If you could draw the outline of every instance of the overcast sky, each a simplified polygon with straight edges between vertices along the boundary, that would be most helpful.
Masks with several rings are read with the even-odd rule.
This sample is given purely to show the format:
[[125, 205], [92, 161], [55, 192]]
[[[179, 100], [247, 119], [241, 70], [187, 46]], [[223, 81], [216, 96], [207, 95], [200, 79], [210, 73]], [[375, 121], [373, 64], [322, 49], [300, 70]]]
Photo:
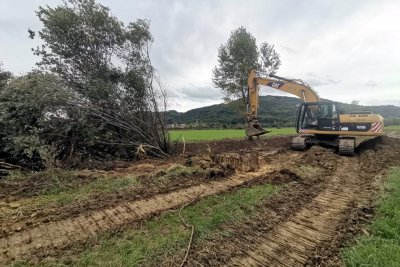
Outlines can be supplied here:
[[[350, 0], [334, 1], [316, 0], [312, 1], [218, 0], [183, 0], [179, 1], [167, 0], [100, 0], [99, 2], [111, 9], [112, 13], [125, 23], [141, 18], [149, 19], [154, 40], [152, 51], [152, 62], [158, 70], [168, 90], [169, 100], [169, 108], [181, 111], [222, 102], [220, 90], [213, 87], [211, 80], [212, 70], [217, 63], [217, 55], [218, 47], [227, 40], [232, 30], [244, 25], [256, 38], [258, 44], [265, 41], [274, 44], [283, 62], [278, 74], [285, 77], [300, 78], [307, 82], [324, 98], [345, 102], [356, 100], [368, 105], [389, 104], [400, 105], [400, 1], [355, 1]], [[34, 12], [40, 4], [54, 6], [62, 2], [54, 0], [0, 0], [0, 60], [4, 68], [16, 74], [22, 74], [32, 69], [38, 59], [29, 49], [35, 45], [34, 41], [28, 38], [27, 29], [39, 30], [41, 26]], [[277, 93], [272, 90], [264, 90], [264, 94]]]

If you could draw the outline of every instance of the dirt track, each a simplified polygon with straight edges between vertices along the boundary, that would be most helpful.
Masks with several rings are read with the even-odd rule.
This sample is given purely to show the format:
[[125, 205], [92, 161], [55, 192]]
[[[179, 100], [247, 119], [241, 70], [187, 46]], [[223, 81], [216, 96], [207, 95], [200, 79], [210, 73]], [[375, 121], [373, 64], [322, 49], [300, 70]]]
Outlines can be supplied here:
[[[358, 220], [351, 222], [356, 225], [348, 225], [348, 218], [362, 207], [369, 206], [387, 168], [400, 163], [400, 140], [385, 137], [382, 141], [369, 141], [358, 146], [360, 151], [355, 157], [341, 157], [335, 154], [333, 150], [315, 147], [305, 152], [296, 152], [288, 151], [286, 142], [282, 146], [279, 154], [262, 157], [261, 168], [255, 172], [237, 174], [225, 179], [208, 182], [143, 199], [131, 201], [122, 200], [118, 205], [84, 213], [72, 218], [47, 223], [11, 234], [0, 239], [0, 264], [22, 259], [30, 259], [34, 262], [45, 256], [59, 254], [73, 244], [82, 242], [103, 232], [123, 227], [135, 221], [142, 220], [167, 210], [176, 208], [199, 197], [204, 197], [245, 185], [254, 180], [270, 181], [283, 173], [293, 174], [295, 179], [280, 195], [267, 201], [260, 206], [256, 214], [241, 225], [225, 225], [223, 230], [231, 232], [231, 237], [215, 237], [200, 245], [195, 244], [189, 256], [189, 266], [302, 266], [308, 264], [317, 264], [328, 265], [333, 262], [349, 230], [358, 227]], [[305, 165], [309, 166], [313, 171], [298, 172]]]
[[[165, 194], [159, 194], [147, 199], [143, 199], [129, 202], [124, 202], [119, 205], [101, 210], [83, 214], [74, 218], [49, 223], [15, 233], [0, 239], [0, 254], [5, 256], [0, 263], [4, 263], [10, 260], [27, 258], [31, 255], [36, 255], [45, 256], [52, 253], [52, 250], [60, 250], [74, 243], [93, 237], [102, 232], [123, 226], [129, 223], [140, 220], [167, 210], [173, 209], [193, 200], [222, 192], [241, 185], [257, 178], [264, 177], [268, 174], [279, 168], [279, 164], [265, 165], [256, 172], [238, 174], [226, 179], [205, 183]], [[285, 155], [294, 158], [297, 155]]]
[[254, 238], [250, 249], [243, 253], [247, 256], [234, 258], [226, 266], [264, 266], [267, 261], [269, 266], [301, 266], [306, 263], [310, 255], [321, 242], [331, 239], [336, 233], [336, 228], [344, 216], [346, 216], [346, 210], [355, 199], [358, 193], [358, 188], [354, 184], [354, 173], [358, 165], [357, 158], [341, 158], [338, 162], [340, 167], [323, 191], [301, 210], [295, 215], [268, 234], [260, 238]]
[[[370, 212], [375, 198], [375, 194], [381, 183], [388, 166], [399, 165], [400, 142], [393, 139], [385, 138], [382, 142], [369, 141], [360, 146], [360, 154], [353, 157], [341, 157], [334, 155], [331, 151], [316, 147], [304, 153], [302, 158], [306, 164], [323, 167], [327, 167], [323, 172], [305, 177], [291, 186], [281, 195], [260, 205], [256, 214], [240, 225], [226, 226], [220, 231], [230, 232], [230, 237], [226, 238], [215, 237], [203, 244], [194, 248], [189, 262], [189, 266], [318, 266], [341, 265], [338, 257], [340, 248], [346, 239], [359, 232], [365, 219], [363, 211]], [[299, 167], [292, 161], [294, 171]], [[331, 165], [327, 166], [328, 161]]]

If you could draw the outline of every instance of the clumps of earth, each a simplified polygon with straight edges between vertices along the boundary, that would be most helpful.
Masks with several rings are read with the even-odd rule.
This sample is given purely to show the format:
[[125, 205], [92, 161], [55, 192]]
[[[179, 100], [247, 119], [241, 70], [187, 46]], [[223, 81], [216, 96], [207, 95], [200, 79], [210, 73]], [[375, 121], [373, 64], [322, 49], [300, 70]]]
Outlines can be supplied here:
[[235, 168], [229, 164], [221, 163], [216, 162], [213, 158], [207, 155], [202, 155], [198, 156], [194, 156], [190, 157], [186, 160], [185, 165], [189, 167], [197, 167], [203, 170], [204, 170], [206, 178], [215, 178], [226, 177], [234, 173], [235, 172]]

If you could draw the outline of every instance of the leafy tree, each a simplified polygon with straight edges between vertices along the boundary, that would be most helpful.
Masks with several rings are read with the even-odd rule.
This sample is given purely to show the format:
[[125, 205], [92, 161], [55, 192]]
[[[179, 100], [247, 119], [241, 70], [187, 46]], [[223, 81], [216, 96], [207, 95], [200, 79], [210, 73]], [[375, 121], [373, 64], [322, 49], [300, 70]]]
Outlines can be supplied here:
[[265, 75], [274, 74], [275, 74], [281, 64], [281, 63], [279, 55], [274, 48], [274, 46], [265, 42], [261, 44], [260, 49], [259, 68], [257, 69], [260, 73], [264, 73]]
[[7, 71], [2, 69], [2, 65], [0, 61], [0, 90], [6, 85], [11, 78], [12, 76], [11, 72]]
[[[49, 134], [51, 118], [63, 112], [62, 108], [67, 100], [65, 93], [61, 88], [59, 79], [55, 76], [50, 74], [42, 74], [36, 71], [34, 71], [24, 76], [13, 78], [0, 92], [0, 121], [3, 135], [2, 140], [4, 144], [2, 151], [13, 162], [23, 165], [32, 164], [32, 161], [39, 161], [39, 167], [43, 164], [52, 164], [53, 158], [50, 144], [44, 136]], [[53, 132], [59, 132], [59, 129]]]
[[161, 153], [167, 152], [169, 148], [169, 141], [165, 126], [164, 117], [158, 112], [160, 103], [163, 104], [163, 92], [158, 85], [154, 69], [151, 64], [149, 52], [153, 39], [149, 29], [149, 23], [144, 20], [138, 20], [130, 23], [126, 26], [113, 15], [108, 8], [91, 0], [65, 0], [63, 4], [53, 8], [48, 6], [39, 8], [37, 15], [44, 27], [37, 34], [29, 29], [30, 38], [40, 37], [45, 45], [34, 49], [34, 54], [41, 56], [41, 61], [37, 64], [45, 70], [49, 70], [60, 76], [73, 92], [74, 99], [69, 102], [91, 117], [89, 121], [93, 126], [92, 130], [96, 139], [91, 138], [94, 143], [97, 139], [97, 147], [109, 151], [111, 144], [120, 143], [124, 145], [139, 146], [146, 146]]
[[152, 38], [148, 23], [144, 20], [133, 21], [126, 26], [110, 13], [109, 9], [97, 3], [93, 0], [66, 0], [64, 4], [55, 8], [47, 7], [39, 7], [37, 14], [43, 25], [43, 29], [37, 33], [44, 42], [44, 46], [35, 48], [34, 53], [43, 59], [38, 65], [60, 75], [67, 83], [75, 88], [78, 93], [92, 101], [115, 103], [115, 97], [130, 96], [140, 96], [144, 94], [147, 78], [152, 74], [153, 70], [147, 54]]
[[[2, 69], [2, 65], [0, 61], [0, 95], [3, 90], [3, 88], [7, 85], [10, 80], [12, 76], [11, 72], [5, 71], [7, 70]], [[4, 139], [6, 135], [5, 126], [0, 119], [0, 159], [1, 159], [6, 156], [6, 152], [5, 154], [4, 151], [6, 143]], [[0, 177], [2, 173], [1, 169], [0, 168]], [[1, 117], [1, 113], [0, 115]]]
[[235, 99], [242, 99], [242, 102], [234, 102], [241, 104], [241, 107], [245, 106], [247, 94], [247, 79], [249, 72], [253, 69], [259, 72], [267, 74], [274, 74], [279, 67], [281, 63], [278, 53], [275, 51], [274, 46], [267, 43], [262, 43], [258, 49], [255, 37], [243, 27], [242, 26], [232, 32], [226, 44], [222, 44], [218, 52], [218, 64], [213, 71], [213, 77], [212, 79], [215, 86], [221, 89], [225, 96], [225, 100], [229, 102]]

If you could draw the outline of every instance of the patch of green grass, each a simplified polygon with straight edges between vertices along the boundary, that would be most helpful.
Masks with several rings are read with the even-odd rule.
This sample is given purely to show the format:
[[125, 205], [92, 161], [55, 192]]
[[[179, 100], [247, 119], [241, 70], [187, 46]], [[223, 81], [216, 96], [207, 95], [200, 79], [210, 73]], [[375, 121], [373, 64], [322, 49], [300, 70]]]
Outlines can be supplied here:
[[127, 177], [117, 178], [101, 177], [89, 183], [76, 188], [71, 188], [64, 191], [59, 188], [55, 189], [52, 191], [48, 192], [44, 195], [38, 197], [37, 202], [39, 206], [43, 205], [47, 205], [52, 203], [59, 204], [63, 205], [68, 204], [74, 201], [80, 201], [88, 199], [94, 195], [94, 194], [116, 192], [121, 189], [136, 185], [139, 183], [137, 177], [133, 176], [125, 176]]
[[389, 125], [391, 126], [386, 126], [383, 128], [388, 129], [395, 129], [400, 130], [400, 125]]
[[170, 168], [166, 170], [162, 170], [160, 171], [152, 178], [155, 185], [168, 185], [169, 182], [177, 178], [186, 177], [188, 178], [194, 176], [198, 174], [206, 174], [205, 170], [204, 170], [199, 167], [193, 167], [178, 165]]
[[22, 182], [40, 184], [45, 184], [43, 194], [47, 190], [51, 190], [57, 187], [65, 187], [65, 188], [69, 186], [73, 183], [78, 181], [79, 179], [77, 176], [76, 172], [56, 168], [42, 171], [34, 172], [23, 172], [19, 170], [12, 171], [8, 176], [6, 176], [3, 182], [7, 183], [8, 182]]
[[177, 165], [170, 168], [165, 171], [163, 170], [157, 175], [155, 176], [158, 176], [164, 179], [173, 179], [179, 177], [189, 177], [196, 174], [203, 172], [205, 171], [198, 167], [191, 167], [179, 165]]
[[370, 226], [371, 236], [362, 236], [356, 240], [356, 244], [343, 250], [343, 260], [347, 266], [400, 266], [400, 168], [395, 168], [391, 170], [387, 183], [385, 185], [385, 190], [381, 199], [378, 204], [378, 208], [376, 217]]
[[392, 125], [390, 126], [385, 126], [384, 128], [384, 132], [387, 133], [395, 132], [396, 134], [400, 134], [400, 125]]
[[[233, 139], [245, 139], [245, 131], [242, 129], [220, 129], [218, 130], [173, 130], [169, 131], [172, 140], [182, 139], [183, 137], [187, 141], [205, 141], [210, 140]], [[295, 128], [269, 128], [267, 129], [272, 132], [262, 136], [267, 138], [272, 136], [283, 135], [288, 135], [295, 134]]]
[[[108, 234], [99, 238], [98, 245], [88, 249], [77, 256], [66, 261], [72, 261], [69, 265], [79, 266], [162, 266], [178, 262], [182, 259], [190, 237], [190, 229], [185, 228], [178, 215], [178, 211], [167, 213], [146, 222], [138, 229], [131, 229], [117, 235]], [[206, 198], [192, 205], [187, 207], [182, 211], [182, 215], [188, 223], [195, 226], [195, 231], [194, 242], [200, 243], [208, 236], [214, 234], [229, 235], [229, 233], [222, 232], [218, 232], [218, 227], [225, 223], [238, 222], [251, 215], [259, 203], [264, 199], [277, 193], [280, 187], [267, 184], [240, 189], [234, 193], [227, 193]], [[54, 266], [63, 262], [54, 259], [41, 265], [48, 266]]]
[[[17, 180], [23, 181], [27, 179], [38, 180], [49, 185], [39, 191], [33, 196], [23, 199], [23, 210], [29, 212], [32, 210], [42, 209], [46, 207], [60, 207], [68, 205], [75, 202], [83, 202], [88, 200], [97, 195], [101, 195], [123, 191], [136, 192], [135, 189], [141, 190], [146, 186], [156, 187], [167, 186], [172, 180], [183, 177], [188, 179], [198, 174], [206, 174], [205, 170], [198, 167], [190, 167], [178, 165], [151, 175], [151, 179], [144, 184], [137, 176], [129, 175], [118, 177], [110, 177], [106, 175], [99, 175], [98, 177], [87, 178], [89, 177], [80, 178], [78, 173], [72, 171], [54, 170], [35, 173], [27, 175], [17, 172], [9, 179], [11, 182]], [[81, 179], [86, 179], [83, 183]]]
[[297, 169], [295, 170], [299, 175], [303, 177], [304, 176], [308, 177], [310, 176], [314, 176], [318, 174], [321, 170], [319, 167], [307, 165], [302, 165]]

